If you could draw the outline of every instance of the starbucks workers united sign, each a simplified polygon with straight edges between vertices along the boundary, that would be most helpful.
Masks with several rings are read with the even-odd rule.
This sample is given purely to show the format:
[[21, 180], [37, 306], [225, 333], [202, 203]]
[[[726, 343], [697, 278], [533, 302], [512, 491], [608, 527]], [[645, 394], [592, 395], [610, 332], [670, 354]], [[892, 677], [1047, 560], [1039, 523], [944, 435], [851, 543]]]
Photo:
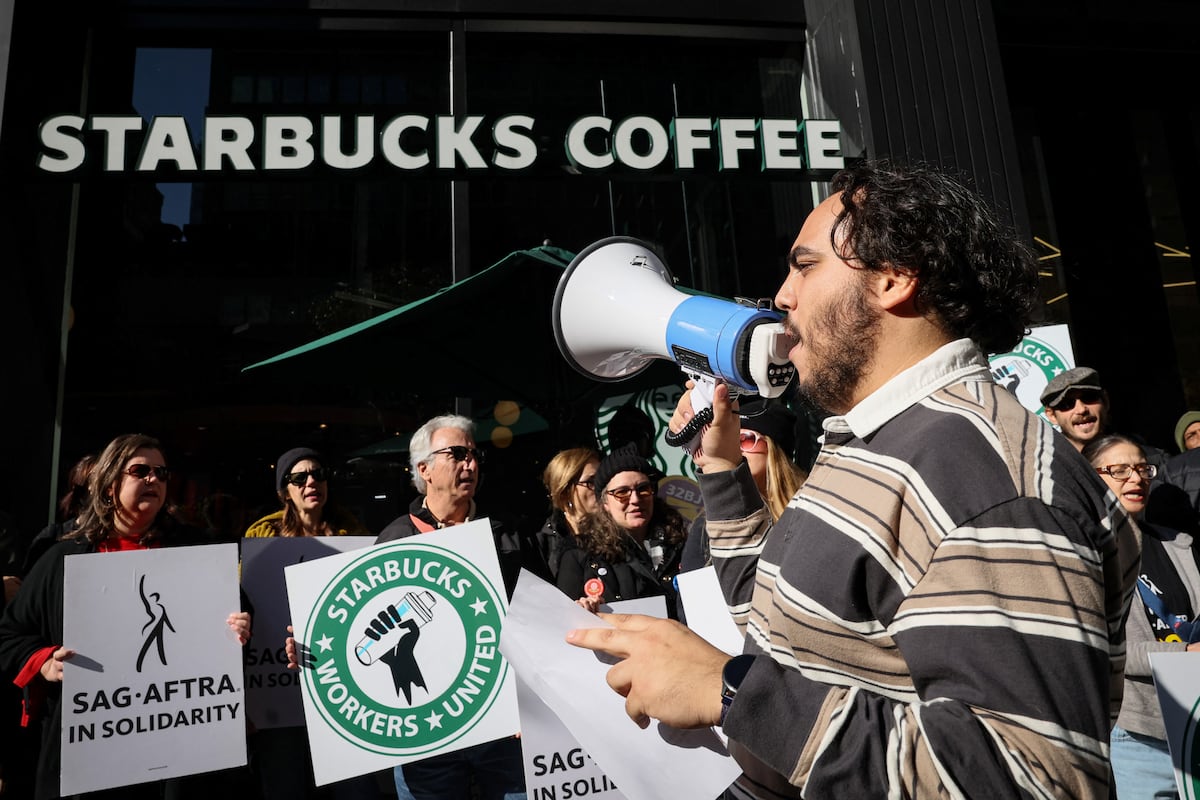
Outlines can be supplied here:
[[498, 647], [507, 601], [487, 519], [441, 531], [288, 567], [285, 571], [296, 639], [308, 653], [301, 683], [316, 780], [319, 785], [517, 733], [519, 726], [512, 673]]

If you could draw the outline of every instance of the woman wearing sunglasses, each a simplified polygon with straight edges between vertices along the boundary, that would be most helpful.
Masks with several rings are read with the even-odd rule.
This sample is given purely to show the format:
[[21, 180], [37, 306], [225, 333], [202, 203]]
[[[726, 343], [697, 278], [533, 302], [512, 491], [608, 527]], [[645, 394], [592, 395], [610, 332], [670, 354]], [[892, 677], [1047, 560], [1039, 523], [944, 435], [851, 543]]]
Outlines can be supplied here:
[[565, 551], [559, 563], [557, 586], [569, 596], [582, 600], [593, 597], [604, 603], [660, 595], [666, 596], [669, 616], [676, 617], [676, 601], [673, 579], [678, 574], [681, 554], [687, 534], [686, 523], [679, 513], [655, 498], [657, 482], [663, 475], [637, 452], [635, 446], [629, 445], [614, 452], [601, 461], [592, 480], [598, 508], [583, 517], [577, 530], [577, 546]]
[[1111, 733], [1111, 761], [1119, 800], [1168, 796], [1175, 796], [1176, 784], [1164, 726], [1149, 661], [1150, 652], [1200, 652], [1200, 626], [1195, 623], [1200, 606], [1200, 568], [1191, 536], [1146, 522], [1143, 517], [1150, 486], [1157, 471], [1138, 444], [1123, 436], [1107, 435], [1088, 444], [1082, 452], [1131, 517], [1137, 518], [1142, 534], [1142, 558], [1137, 589], [1126, 623], [1126, 651], [1124, 697], [1116, 726]]
[[[354, 516], [329, 501], [329, 472], [320, 453], [310, 448], [299, 447], [288, 450], [276, 460], [275, 490], [283, 508], [254, 522], [245, 533], [245, 538], [370, 535]], [[307, 736], [304, 727], [284, 727], [253, 731], [250, 737], [251, 764], [258, 777], [264, 798], [284, 798], [296, 800], [315, 797], [319, 794], [313, 784]], [[338, 798], [374, 797], [374, 782], [368, 776], [334, 784], [326, 793]]]
[[590, 447], [579, 447], [561, 451], [552, 458], [543, 472], [543, 484], [550, 498], [551, 512], [542, 528], [536, 535], [537, 545], [552, 578], [556, 577], [562, 554], [565, 550], [574, 546], [576, 536], [584, 517], [598, 509], [599, 505], [594, 489], [594, 478], [600, 463], [600, 454]]
[[344, 535], [371, 535], [351, 513], [329, 502], [329, 471], [323, 465], [322, 456], [315, 450], [301, 447], [288, 450], [276, 461], [276, 491], [283, 508], [258, 520], [249, 527], [244, 536], [248, 538], [280, 536], [284, 537]]
[[[42, 741], [37, 769], [36, 798], [58, 798], [61, 754], [61, 700], [63, 663], [75, 654], [63, 645], [64, 560], [68, 555], [134, 550], [208, 543], [202, 532], [176, 521], [167, 507], [167, 484], [170, 474], [161, 445], [155, 439], [137, 433], [117, 437], [102, 450], [89, 474], [87, 498], [73, 530], [48, 549], [35, 564], [0, 622], [0, 667], [7, 675], [18, 675], [17, 682], [26, 690], [27, 709], [41, 701]], [[227, 623], [243, 645], [250, 637], [250, 614], [239, 610], [228, 616]], [[120, 796], [134, 798], [162, 796], [162, 783], [148, 783], [118, 789]], [[201, 784], [201, 775], [172, 780], [174, 786]]]

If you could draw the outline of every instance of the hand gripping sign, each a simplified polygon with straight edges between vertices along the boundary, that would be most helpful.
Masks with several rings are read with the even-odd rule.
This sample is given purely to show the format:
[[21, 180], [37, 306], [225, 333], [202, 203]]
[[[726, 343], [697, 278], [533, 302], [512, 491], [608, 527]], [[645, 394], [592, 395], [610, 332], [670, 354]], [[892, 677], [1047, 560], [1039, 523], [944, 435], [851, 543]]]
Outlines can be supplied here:
[[513, 674], [497, 646], [508, 607], [489, 522], [482, 520], [285, 568], [296, 641], [307, 654], [300, 679], [316, 784], [321, 785], [515, 734], [519, 727]]
[[288, 669], [285, 642], [288, 636], [287, 627], [292, 621], [288, 607], [284, 573], [287, 566], [371, 546], [375, 538], [368, 536], [322, 536], [318, 537], [279, 537], [245, 538], [240, 544], [242, 559], [242, 586], [254, 609], [254, 637], [244, 650], [247, 718], [256, 730], [285, 727], [301, 727], [305, 723], [300, 690], [300, 676], [296, 670]]

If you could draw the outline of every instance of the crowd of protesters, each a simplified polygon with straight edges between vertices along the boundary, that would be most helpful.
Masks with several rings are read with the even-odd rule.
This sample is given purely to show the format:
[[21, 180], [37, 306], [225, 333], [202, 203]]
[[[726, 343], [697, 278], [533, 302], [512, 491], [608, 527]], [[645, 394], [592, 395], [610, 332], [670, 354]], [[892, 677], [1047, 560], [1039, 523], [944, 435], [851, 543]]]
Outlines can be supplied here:
[[[651, 422], [625, 408], [610, 430], [607, 452], [587, 441], [556, 453], [542, 473], [550, 515], [539, 529], [514, 519], [501, 496], [476, 504], [485, 460], [470, 419], [450, 413], [430, 419], [413, 435], [408, 451], [416, 497], [405, 513], [373, 532], [337, 501], [333, 462], [315, 448], [296, 446], [276, 459], [274, 487], [280, 507], [249, 525], [245, 537], [376, 535], [377, 544], [488, 518], [508, 595], [524, 568], [591, 609], [620, 600], [662, 597], [669, 620], [619, 629], [621, 655], [608, 680], [640, 725], [654, 718], [679, 727], [722, 724], [744, 769], [743, 796], [873, 795], [886, 783], [897, 796], [983, 781], [1001, 796], [1023, 784], [1058, 785], [1084, 796], [1108, 794], [1109, 752], [1119, 799], [1172, 791], [1162, 720], [1154, 704], [1147, 652], [1196, 650], [1190, 631], [1200, 607], [1200, 411], [1179, 418], [1175, 455], [1111, 429], [1110, 398], [1096, 370], [1079, 366], [1051, 379], [1040, 398], [1055, 433], [991, 381], [982, 352], [1010, 346], [1026, 321], [1001, 302], [995, 318], [955, 299], [964, 276], [922, 278], [925, 269], [961, 270], [955, 248], [979, 249], [980, 292], [1027, 293], [1029, 259], [960, 188], [938, 176], [870, 167], [844, 177], [801, 230], [776, 304], [787, 313], [804, 397], [832, 413], [811, 477], [793, 462], [798, 419], [782, 402], [737, 409], [721, 386], [697, 458], [707, 509], [690, 524], [660, 494]], [[64, 557], [206, 542], [204, 531], [180, 521], [169, 506], [167, 448], [148, 436], [127, 433], [72, 469], [59, 520], [32, 536], [5, 582], [5, 611], [0, 621], [0, 668], [23, 695], [5, 694], [3, 729], [15, 736], [22, 712], [43, 730], [4, 750], [0, 781], [11, 796], [60, 797], [58, 779], [63, 665], [74, 653], [62, 641]], [[244, 796], [514, 800], [525, 792], [520, 739], [508, 738], [405, 764], [392, 772], [315, 787], [303, 728], [249, 732], [250, 766], [221, 783]], [[734, 618], [747, 632], [747, 652], [731, 660], [681, 626], [674, 579], [682, 569], [715, 563]], [[960, 231], [940, 218], [893, 221], [891, 214], [922, 212], [934, 197], [964, 206], [981, 230]], [[216, 787], [202, 777], [122, 789], [121, 797], [185, 796], [190, 785]], [[1015, 554], [1040, 547], [1085, 554], [1085, 572]], [[880, 233], [894, 223], [925, 247], [920, 268], [904, 266], [915, 256]], [[232, 608], [226, 623], [243, 644], [252, 636], [250, 611]], [[1045, 587], [1047, 597], [1001, 597], [1013, 575], [1020, 584]], [[571, 643], [612, 652], [613, 643], [580, 630]], [[1033, 653], [1081, 668], [1046, 676]], [[938, 559], [942, 540], [974, 566]], [[1046, 621], [1038, 638], [1020, 622], [1031, 614]], [[798, 298], [811, 291], [822, 301], [813, 313]], [[930, 453], [948, 446], [961, 451], [941, 462]], [[689, 418], [686, 394], [671, 427]], [[1070, 626], [1091, 630], [1084, 644]], [[946, 596], [978, 602], [947, 606]]]

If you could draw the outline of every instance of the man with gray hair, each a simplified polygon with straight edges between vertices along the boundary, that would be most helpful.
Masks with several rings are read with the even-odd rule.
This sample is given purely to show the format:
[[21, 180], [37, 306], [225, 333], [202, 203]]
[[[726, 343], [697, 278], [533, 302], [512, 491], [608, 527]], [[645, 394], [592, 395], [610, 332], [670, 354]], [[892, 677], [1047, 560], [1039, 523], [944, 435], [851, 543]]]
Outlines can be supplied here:
[[[376, 540], [377, 544], [426, 533], [481, 517], [474, 498], [479, 486], [483, 455], [474, 442], [474, 423], [467, 417], [449, 414], [431, 418], [413, 434], [409, 446], [413, 482], [420, 493], [406, 513], [386, 526]], [[483, 800], [524, 797], [525, 785], [520, 740], [510, 737], [417, 761], [394, 769], [398, 797], [418, 800], [468, 800], [473, 782]], [[522, 546], [521, 537], [512, 525], [488, 514], [505, 585], [510, 597], [522, 565], [541, 575], [536, 558], [540, 551], [534, 546]]]
[[434, 417], [425, 423], [412, 435], [409, 446], [412, 481], [420, 494], [411, 504], [408, 512], [389, 523], [378, 536], [376, 544], [436, 530], [487, 516], [491, 524], [506, 590], [511, 597], [521, 567], [549, 580], [549, 571], [538, 555], [540, 551], [534, 544], [522, 542], [524, 538], [505, 516], [497, 517], [494, 510], [481, 515], [474, 500], [481, 480], [483, 454], [474, 443], [474, 421], [461, 415], [447, 414]]
[[423, 424], [411, 437], [409, 448], [412, 481], [421, 496], [414, 502], [409, 514], [396, 519], [381, 531], [378, 542], [384, 542], [468, 521], [475, 517], [474, 496], [478, 485], [482, 457], [473, 440], [474, 424], [468, 417], [448, 414], [435, 417]]

